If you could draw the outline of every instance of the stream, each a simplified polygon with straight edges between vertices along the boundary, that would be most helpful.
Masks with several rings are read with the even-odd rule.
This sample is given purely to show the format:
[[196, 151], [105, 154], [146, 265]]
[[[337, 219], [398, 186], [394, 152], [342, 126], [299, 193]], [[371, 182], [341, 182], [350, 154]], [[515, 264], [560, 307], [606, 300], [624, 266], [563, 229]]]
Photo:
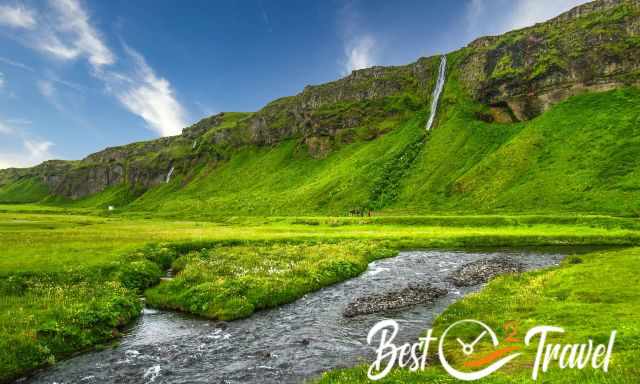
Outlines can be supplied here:
[[[389, 318], [397, 320], [401, 329], [395, 343], [416, 342], [420, 333], [431, 326], [433, 319], [448, 306], [470, 292], [480, 289], [481, 285], [457, 289], [444, 279], [455, 269], [469, 262], [500, 256], [512, 257], [530, 270], [558, 264], [564, 255], [563, 249], [556, 252], [518, 251], [481, 252], [443, 251], [402, 251], [399, 256], [370, 263], [367, 271], [358, 277], [308, 294], [295, 302], [273, 309], [258, 312], [246, 319], [225, 323], [223, 327], [218, 323], [178, 313], [145, 309], [142, 316], [127, 330], [117, 347], [87, 353], [62, 362], [23, 381], [28, 383], [300, 383], [316, 377], [324, 371], [373, 361], [374, 349], [365, 343], [368, 330], [378, 321]], [[383, 293], [403, 288], [410, 284], [424, 282], [447, 289], [449, 293], [429, 305], [421, 305], [385, 314], [374, 314], [345, 319], [341, 313], [348, 303], [361, 296]]]

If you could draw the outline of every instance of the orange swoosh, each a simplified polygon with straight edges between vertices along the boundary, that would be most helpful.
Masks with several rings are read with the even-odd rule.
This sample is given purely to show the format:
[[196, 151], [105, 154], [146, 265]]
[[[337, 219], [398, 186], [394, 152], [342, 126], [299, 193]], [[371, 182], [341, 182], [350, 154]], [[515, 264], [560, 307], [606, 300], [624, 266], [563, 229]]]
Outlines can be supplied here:
[[495, 351], [477, 360], [469, 361], [462, 364], [466, 367], [478, 367], [486, 365], [492, 362], [509, 353], [520, 349], [520, 346], [509, 346], [511, 347], [506, 347]]

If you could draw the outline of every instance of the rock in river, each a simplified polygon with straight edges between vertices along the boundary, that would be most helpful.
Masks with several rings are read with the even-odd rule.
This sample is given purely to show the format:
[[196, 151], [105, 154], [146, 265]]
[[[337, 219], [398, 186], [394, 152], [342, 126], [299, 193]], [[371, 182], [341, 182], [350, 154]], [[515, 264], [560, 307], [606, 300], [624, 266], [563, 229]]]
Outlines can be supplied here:
[[458, 287], [467, 287], [485, 283], [495, 276], [507, 273], [515, 273], [524, 271], [524, 266], [520, 263], [509, 257], [503, 256], [475, 261], [464, 265], [456, 270], [446, 279]]
[[343, 314], [346, 317], [352, 317], [365, 314], [369, 314], [390, 311], [420, 304], [432, 303], [437, 298], [446, 295], [447, 291], [444, 289], [432, 286], [431, 284], [426, 283], [424, 284], [411, 284], [407, 287], [403, 289], [389, 292], [383, 294], [361, 297], [356, 299], [345, 307]]

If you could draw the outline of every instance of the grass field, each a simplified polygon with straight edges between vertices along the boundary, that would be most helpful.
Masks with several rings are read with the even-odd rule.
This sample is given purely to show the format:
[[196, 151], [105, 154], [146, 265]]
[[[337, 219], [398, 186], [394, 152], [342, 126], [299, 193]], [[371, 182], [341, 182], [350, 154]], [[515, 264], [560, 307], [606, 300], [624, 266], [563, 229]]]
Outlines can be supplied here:
[[[150, 304], [190, 312], [217, 319], [232, 319], [250, 315], [253, 311], [292, 301], [310, 291], [354, 276], [364, 271], [371, 260], [392, 255], [399, 249], [413, 248], [509, 247], [582, 244], [587, 245], [634, 245], [640, 242], [640, 229], [635, 219], [603, 216], [540, 215], [502, 216], [343, 217], [229, 218], [222, 222], [171, 221], [130, 216], [90, 215], [86, 211], [55, 209], [30, 205], [0, 207], [0, 285], [2, 291], [0, 331], [0, 370], [3, 378], [14, 377], [79, 351], [108, 342], [118, 335], [118, 329], [139, 314], [141, 307], [137, 297], [146, 290]], [[171, 266], [180, 273], [176, 279], [157, 285], [165, 270]]]
[[[607, 343], [612, 329], [617, 331], [613, 357], [607, 373], [587, 367], [582, 370], [572, 369], [559, 369], [556, 362], [537, 382], [552, 383], [628, 383], [637, 382], [640, 372], [637, 362], [640, 351], [640, 278], [636, 275], [640, 264], [640, 247], [623, 250], [600, 252], [570, 257], [558, 268], [496, 278], [479, 293], [470, 295], [449, 307], [436, 321], [433, 335], [441, 335], [444, 329], [458, 320], [473, 319], [483, 321], [497, 331], [499, 337], [502, 341], [506, 335], [502, 327], [505, 323], [515, 321], [521, 330], [516, 336], [522, 339], [526, 330], [538, 325], [560, 326], [566, 330], [565, 334], [553, 336], [548, 342], [567, 344], [584, 343], [591, 339], [596, 343]], [[524, 349], [524, 354], [498, 372], [478, 382], [485, 383], [519, 383], [530, 382], [537, 343]], [[458, 382], [436, 364], [419, 373], [412, 373], [407, 370], [397, 370], [379, 382], [384, 383], [453, 383]], [[367, 383], [367, 365], [355, 368], [326, 373], [319, 383]], [[464, 358], [460, 352], [454, 359], [460, 364]]]

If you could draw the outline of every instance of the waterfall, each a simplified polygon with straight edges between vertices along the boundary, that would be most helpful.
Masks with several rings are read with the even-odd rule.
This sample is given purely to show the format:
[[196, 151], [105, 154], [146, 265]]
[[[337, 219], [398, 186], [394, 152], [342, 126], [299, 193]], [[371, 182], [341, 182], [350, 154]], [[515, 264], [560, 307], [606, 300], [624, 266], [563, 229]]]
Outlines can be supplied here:
[[168, 173], [166, 177], [166, 183], [169, 183], [173, 172], [174, 172], [174, 167], [172, 166]]
[[440, 63], [438, 77], [435, 87], [433, 91], [430, 115], [426, 126], [426, 130], [429, 131], [432, 127], [436, 115], [439, 99], [444, 87], [446, 76], [446, 55], [443, 55]]

